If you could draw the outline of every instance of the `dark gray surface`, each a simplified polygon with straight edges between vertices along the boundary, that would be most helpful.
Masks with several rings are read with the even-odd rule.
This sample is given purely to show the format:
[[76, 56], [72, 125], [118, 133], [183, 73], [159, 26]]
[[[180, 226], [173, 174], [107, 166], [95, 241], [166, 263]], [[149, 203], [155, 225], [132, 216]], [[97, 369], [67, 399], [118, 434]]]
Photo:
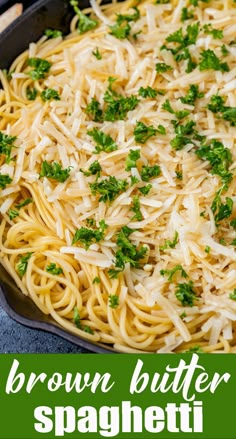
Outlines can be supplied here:
[[11, 319], [8, 316], [2, 308], [0, 308], [0, 353], [78, 353], [87, 353], [90, 352], [73, 344], [59, 337], [46, 332], [27, 328]]

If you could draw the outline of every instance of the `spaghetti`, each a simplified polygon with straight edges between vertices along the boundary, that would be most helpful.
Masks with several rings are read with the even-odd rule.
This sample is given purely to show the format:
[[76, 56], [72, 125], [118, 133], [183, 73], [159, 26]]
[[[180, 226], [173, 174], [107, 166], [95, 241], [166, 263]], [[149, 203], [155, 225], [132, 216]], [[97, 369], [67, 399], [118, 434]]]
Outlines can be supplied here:
[[65, 37], [50, 31], [13, 62], [9, 74], [1, 70], [0, 111], [0, 261], [24, 294], [29, 296], [39, 308], [67, 330], [91, 341], [106, 343], [123, 352], [182, 352], [187, 351], [236, 352], [236, 311], [235, 190], [236, 58], [235, 37], [236, 9], [232, 1], [152, 1], [115, 3], [102, 6], [91, 0], [90, 18], [86, 20], [79, 10], [76, 2], [72, 2], [76, 13], [71, 25], [71, 33]]

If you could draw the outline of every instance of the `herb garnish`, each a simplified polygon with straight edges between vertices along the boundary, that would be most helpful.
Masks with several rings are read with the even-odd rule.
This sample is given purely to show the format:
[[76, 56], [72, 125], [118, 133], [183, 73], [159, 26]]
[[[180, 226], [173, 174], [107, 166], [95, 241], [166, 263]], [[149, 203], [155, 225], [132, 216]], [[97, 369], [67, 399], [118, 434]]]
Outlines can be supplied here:
[[131, 208], [131, 210], [136, 214], [130, 219], [140, 221], [144, 218], [143, 217], [140, 208], [140, 202], [138, 194], [133, 197], [133, 204]]
[[187, 7], [183, 7], [181, 11], [181, 21], [183, 22], [187, 20], [192, 19], [194, 16], [194, 11], [192, 10], [188, 10], [188, 8]]
[[41, 94], [41, 99], [45, 102], [52, 99], [55, 100], [60, 100], [60, 97], [57, 91], [53, 89], [49, 88], [48, 88], [44, 90], [43, 91]]
[[188, 306], [192, 307], [194, 304], [194, 300], [198, 300], [197, 296], [196, 298], [196, 293], [194, 289], [193, 288], [193, 281], [190, 280], [188, 283], [178, 283], [175, 293], [177, 299], [181, 302], [183, 306]]
[[78, 228], [75, 233], [72, 241], [72, 245], [73, 245], [79, 241], [82, 245], [83, 244], [86, 249], [87, 250], [90, 246], [90, 245], [94, 243], [99, 242], [104, 239], [104, 234], [105, 230], [108, 226], [106, 225], [104, 220], [99, 221], [99, 228], [95, 229], [91, 229], [83, 227], [82, 226], [79, 230]]
[[157, 63], [156, 66], [156, 71], [159, 73], [164, 73], [168, 71], [173, 70], [173, 66], [172, 68], [171, 66], [166, 64], [167, 63]]
[[5, 189], [7, 185], [11, 183], [12, 182], [12, 178], [7, 174], [1, 174], [0, 172], [0, 187], [1, 189]]
[[180, 120], [184, 118], [190, 114], [191, 113], [187, 110], [175, 111], [172, 107], [169, 100], [167, 99], [166, 99], [162, 106], [162, 110], [163, 109], [176, 116], [178, 120]]
[[70, 0], [70, 3], [79, 19], [77, 27], [78, 32], [81, 34], [93, 29], [97, 26], [98, 23], [99, 22], [88, 17], [79, 9], [77, 0]]
[[39, 58], [35, 57], [36, 58], [29, 58], [27, 61], [28, 66], [33, 67], [34, 67], [34, 69], [26, 73], [31, 77], [32, 80], [37, 80], [45, 78], [46, 74], [47, 73], [48, 73], [52, 65], [51, 63], [44, 59]]
[[230, 293], [229, 295], [229, 298], [236, 301], [236, 287], [233, 292], [234, 293]]
[[176, 272], [180, 271], [182, 277], [187, 278], [188, 276], [186, 272], [181, 265], [177, 265], [170, 270], [160, 270], [160, 274], [163, 275], [167, 275], [168, 277], [168, 281], [170, 281], [171, 282]]
[[37, 96], [38, 92], [37, 89], [33, 88], [31, 88], [27, 87], [26, 92], [26, 96], [28, 100], [35, 100]]
[[227, 63], [225, 62], [221, 62], [221, 61], [216, 55], [213, 50], [209, 49], [208, 50], [204, 50], [200, 53], [201, 59], [199, 65], [200, 72], [201, 71], [212, 69], [217, 71], [219, 70], [223, 72], [227, 72], [229, 71], [229, 67]]
[[149, 126], [145, 125], [143, 122], [139, 121], [138, 121], [134, 130], [134, 133], [135, 141], [138, 143], [144, 144], [149, 138], [156, 135], [158, 130], [151, 125]]
[[46, 270], [49, 274], [50, 273], [54, 275], [58, 275], [63, 273], [63, 271], [61, 267], [57, 267], [55, 263], [53, 263], [49, 264], [46, 268]]
[[126, 180], [118, 179], [117, 179], [113, 176], [109, 176], [109, 177], [104, 179], [99, 182], [90, 183], [90, 186], [92, 194], [95, 195], [100, 194], [99, 202], [103, 200], [104, 203], [108, 201], [111, 202], [122, 192], [126, 191], [127, 187], [128, 187], [128, 183]]
[[11, 209], [10, 208], [8, 212], [10, 220], [12, 220], [18, 216], [19, 216], [19, 212], [15, 210]]
[[28, 198], [24, 200], [20, 203], [15, 206], [18, 210], [19, 209], [33, 202], [33, 199], [32, 198]]
[[59, 30], [47, 29], [44, 32], [44, 34], [49, 38], [56, 38], [63, 35], [62, 31]]
[[81, 323], [81, 319], [79, 314], [78, 309], [77, 307], [74, 307], [73, 314], [73, 321], [77, 328], [84, 331], [84, 332], [88, 333], [92, 335], [94, 334], [94, 331], [88, 326], [82, 326]]
[[223, 32], [222, 30], [214, 29], [211, 24], [206, 24], [203, 26], [203, 30], [205, 34], [210, 34], [212, 35], [214, 39], [222, 39], [224, 37]]
[[140, 87], [139, 91], [138, 92], [141, 97], [145, 98], [149, 97], [151, 98], [155, 98], [157, 96], [158, 92], [158, 91], [154, 89], [149, 86], [145, 88], [144, 87]]
[[26, 272], [28, 264], [28, 262], [32, 254], [33, 253], [27, 253], [26, 255], [21, 257], [16, 267], [19, 275], [22, 277]]
[[98, 154], [103, 151], [107, 153], [117, 150], [118, 147], [110, 135], [106, 134], [102, 131], [97, 129], [98, 128], [94, 128], [91, 130], [87, 131], [87, 134], [96, 142], [95, 151], [93, 151], [94, 154]]
[[120, 271], [123, 271], [125, 267], [125, 263], [130, 263], [131, 267], [138, 268], [140, 267], [140, 262], [144, 257], [147, 251], [147, 247], [142, 246], [138, 249], [129, 239], [129, 236], [135, 231], [126, 226], [121, 228], [121, 231], [117, 235], [117, 240], [116, 242], [118, 247], [118, 251], [116, 252], [115, 267], [117, 269], [112, 269], [108, 271], [110, 278], [116, 278]]
[[204, 96], [204, 94], [203, 92], [199, 92], [199, 88], [198, 85], [192, 84], [191, 84], [188, 91], [186, 96], [178, 98], [180, 99], [182, 103], [190, 105], [194, 105], [196, 100]]
[[217, 113], [221, 113], [221, 117], [225, 120], [229, 122], [231, 126], [236, 126], [236, 107], [231, 107], [223, 105], [225, 101], [224, 98], [218, 95], [213, 95], [210, 100], [210, 102], [207, 107], [209, 110], [216, 114]]
[[92, 51], [92, 54], [99, 60], [103, 59], [102, 58], [102, 56], [99, 51], [98, 46], [95, 51]]
[[117, 14], [116, 24], [109, 27], [111, 31], [111, 35], [112, 35], [119, 39], [124, 39], [128, 37], [130, 35], [131, 27], [128, 22], [137, 21], [140, 17], [140, 12], [139, 10], [136, 6], [131, 9], [134, 9], [134, 13], [130, 15]]
[[100, 103], [94, 98], [92, 98], [91, 102], [87, 105], [86, 109], [86, 113], [90, 115], [92, 117], [93, 121], [97, 122], [101, 122], [103, 121], [103, 117], [101, 108], [100, 107]]
[[95, 175], [99, 178], [102, 170], [101, 166], [97, 160], [90, 165], [88, 171], [83, 171], [81, 168], [80, 170], [84, 175], [88, 177], [88, 176]]
[[115, 294], [111, 294], [113, 295], [109, 295], [108, 300], [109, 298], [109, 306], [114, 309], [118, 307], [119, 305], [119, 296]]
[[136, 167], [136, 162], [139, 158], [140, 159], [140, 149], [134, 150], [131, 149], [127, 157], [126, 162], [126, 166], [125, 170], [128, 171], [135, 167]]
[[145, 196], [148, 195], [148, 194], [150, 191], [152, 187], [152, 184], [148, 183], [150, 184], [145, 185], [147, 186], [139, 187], [138, 189], [142, 194], [143, 195]]
[[170, 248], [174, 249], [176, 246], [178, 242], [178, 236], [179, 236], [177, 231], [176, 230], [174, 236], [173, 241], [171, 241], [168, 239], [166, 240], [164, 245], [162, 246], [160, 246], [160, 250], [164, 251], [165, 250]]
[[11, 159], [11, 153], [13, 147], [14, 149], [14, 143], [17, 138], [16, 136], [11, 136], [7, 135], [0, 131], [0, 154], [5, 155], [6, 157], [6, 163], [10, 163]]
[[45, 177], [53, 179], [58, 181], [62, 183], [66, 181], [69, 177], [70, 176], [71, 166], [66, 169], [62, 169], [62, 166], [58, 163], [56, 162], [50, 163], [46, 161], [43, 161], [41, 167], [41, 171], [39, 177], [40, 178]]
[[143, 166], [141, 170], [141, 177], [143, 181], [147, 182], [152, 178], [159, 176], [161, 172], [160, 166], [156, 165], [152, 166], [145, 165], [147, 166]]

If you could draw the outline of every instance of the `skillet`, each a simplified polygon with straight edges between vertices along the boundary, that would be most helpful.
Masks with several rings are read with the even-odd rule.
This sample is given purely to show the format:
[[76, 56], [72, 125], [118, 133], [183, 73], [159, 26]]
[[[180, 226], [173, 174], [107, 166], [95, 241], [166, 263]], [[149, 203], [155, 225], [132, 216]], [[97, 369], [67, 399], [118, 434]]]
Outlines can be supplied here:
[[[37, 41], [42, 35], [45, 29], [49, 28], [61, 30], [64, 34], [69, 33], [69, 27], [71, 19], [74, 14], [73, 10], [70, 6], [68, 0], [47, 0], [29, 1], [22, 1], [25, 10], [21, 17], [17, 19], [5, 30], [0, 35], [0, 68], [4, 69], [8, 69], [14, 59], [28, 47], [29, 43]], [[103, 344], [93, 343], [67, 332], [57, 325], [51, 317], [43, 314], [28, 297], [24, 296], [4, 268], [0, 264], [0, 304], [10, 317], [16, 321], [26, 326], [36, 329], [44, 330], [57, 335], [81, 347], [97, 353], [116, 353], [113, 348]], [[0, 0], [0, 13], [13, 4], [15, 1]], [[79, 4], [81, 9], [85, 8], [89, 6], [89, 0], [80, 0]]]

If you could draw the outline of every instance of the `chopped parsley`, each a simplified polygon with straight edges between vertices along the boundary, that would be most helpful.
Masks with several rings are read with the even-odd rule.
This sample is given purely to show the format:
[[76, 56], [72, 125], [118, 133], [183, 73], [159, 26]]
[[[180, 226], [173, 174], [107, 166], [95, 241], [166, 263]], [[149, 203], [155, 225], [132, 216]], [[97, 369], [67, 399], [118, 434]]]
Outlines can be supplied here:
[[91, 130], [87, 131], [87, 134], [96, 142], [95, 151], [93, 151], [94, 154], [98, 154], [103, 151], [104, 152], [109, 153], [113, 151], [117, 150], [118, 147], [110, 135], [106, 134], [102, 131], [97, 129], [98, 128], [94, 128]]
[[37, 96], [38, 92], [37, 89], [33, 88], [27, 87], [26, 92], [26, 96], [28, 100], [35, 100]]
[[117, 14], [117, 17], [116, 22], [114, 25], [110, 26], [109, 27], [111, 31], [111, 35], [112, 35], [119, 39], [125, 39], [130, 35], [131, 27], [128, 22], [137, 21], [140, 17], [140, 12], [139, 10], [136, 6], [131, 9], [134, 9], [134, 13], [129, 15]]
[[173, 68], [169, 65], [168, 65], [165, 63], [157, 63], [156, 65], [156, 69], [157, 73], [165, 73], [165, 72], [173, 70]]
[[12, 178], [7, 174], [1, 174], [0, 172], [0, 187], [1, 189], [5, 189], [7, 185], [11, 183], [12, 182]]
[[109, 306], [114, 309], [118, 307], [119, 305], [119, 296], [115, 294], [111, 294], [113, 295], [109, 295]]
[[7, 135], [0, 131], [0, 154], [5, 155], [6, 157], [6, 163], [10, 163], [11, 159], [11, 154], [12, 148], [16, 147], [15, 146], [14, 143], [17, 138], [16, 136], [11, 136]]
[[131, 149], [127, 157], [126, 162], [126, 166], [125, 170], [128, 171], [135, 167], [136, 167], [136, 162], [139, 158], [140, 160], [140, 151], [139, 149], [133, 150]]
[[112, 93], [109, 89], [105, 91], [104, 100], [107, 104], [107, 106], [104, 115], [104, 120], [108, 121], [123, 120], [126, 118], [128, 112], [134, 110], [139, 102], [139, 100], [136, 96], [132, 95], [130, 97], [126, 97], [117, 94], [112, 91]]
[[221, 51], [223, 56], [226, 56], [230, 53], [225, 44], [224, 43], [221, 47]]
[[91, 116], [93, 121], [98, 122], [102, 122], [103, 120], [103, 115], [102, 111], [100, 107], [100, 103], [94, 98], [92, 98], [91, 102], [87, 105], [86, 109], [86, 113]]
[[99, 228], [97, 229], [93, 229], [82, 227], [79, 229], [77, 229], [75, 233], [72, 241], [72, 245], [73, 245], [79, 241], [82, 245], [83, 244], [87, 251], [91, 244], [102, 241], [104, 238], [104, 234], [105, 230], [107, 227], [104, 220], [99, 221]]
[[36, 58], [29, 58], [27, 61], [28, 66], [33, 67], [34, 67], [34, 69], [28, 72], [28, 74], [32, 80], [37, 80], [45, 78], [46, 74], [47, 73], [48, 73], [50, 69], [52, 64], [49, 62], [47, 60], [35, 57]]
[[96, 276], [96, 278], [95, 276], [92, 282], [93, 284], [97, 284], [95, 283], [99, 284], [101, 283], [101, 282], [100, 278]]
[[70, 0], [70, 3], [79, 19], [78, 22], [77, 29], [80, 34], [84, 33], [96, 27], [98, 23], [97, 21], [92, 19], [88, 17], [79, 9], [77, 0]]
[[88, 218], [87, 217], [86, 222], [89, 227], [95, 227], [96, 226], [96, 222], [94, 218]]
[[107, 201], [112, 202], [118, 195], [126, 190], [128, 186], [128, 182], [126, 180], [118, 179], [117, 179], [113, 176], [108, 176], [110, 177], [104, 179], [99, 182], [90, 183], [90, 186], [92, 194], [95, 195], [100, 194], [99, 202], [102, 201], [106, 204]]
[[143, 181], [147, 182], [152, 178], [159, 176], [161, 172], [160, 166], [157, 165], [151, 166], [146, 165], [148, 166], [143, 166], [141, 170], [141, 177]]
[[211, 24], [206, 24], [203, 26], [203, 30], [205, 34], [210, 34], [212, 35], [214, 39], [222, 39], [224, 37], [223, 32], [222, 30], [214, 29]]
[[198, 6], [199, 1], [201, 1], [205, 3], [209, 3], [211, 1], [209, 0], [190, 0], [190, 4], [191, 4], [196, 7], [197, 6]]
[[229, 298], [236, 301], [236, 287], [233, 292], [234, 293], [230, 293], [229, 295]]
[[140, 221], [144, 218], [143, 217], [140, 208], [140, 203], [138, 194], [133, 197], [133, 204], [131, 208], [131, 210], [136, 214], [130, 219]]
[[221, 113], [221, 117], [225, 120], [229, 122], [231, 126], [236, 126], [236, 107], [232, 107], [226, 106], [224, 104], [224, 98], [218, 95], [213, 95], [210, 100], [210, 102], [207, 107], [208, 109], [214, 113]]
[[56, 38], [63, 35], [62, 31], [59, 30], [47, 29], [44, 32], [44, 34], [49, 38]]
[[[190, 120], [185, 125], [181, 125], [178, 123], [173, 123], [173, 124], [175, 128], [176, 137], [172, 139], [170, 143], [172, 147], [173, 148], [177, 150], [182, 150], [186, 144], [193, 143], [193, 142], [190, 137], [186, 137], [187, 135], [189, 136], [194, 134], [195, 132], [193, 128], [194, 128], [196, 124], [194, 121]], [[172, 121], [175, 122], [177, 121]]]
[[87, 333], [92, 334], [94, 334], [94, 331], [88, 326], [82, 326], [81, 322], [81, 318], [79, 314], [78, 308], [76, 307], [74, 307], [73, 314], [73, 321], [75, 325], [78, 329], [82, 330]]
[[176, 246], [178, 242], [178, 238], [179, 236], [177, 231], [176, 230], [174, 236], [173, 241], [172, 241], [168, 239], [166, 240], [164, 245], [162, 246], [160, 246], [160, 250], [164, 251], [165, 250], [169, 249], [170, 248], [174, 249]]
[[88, 171], [83, 171], [81, 168], [80, 170], [84, 175], [88, 177], [88, 176], [95, 175], [99, 178], [101, 173], [102, 169], [98, 161], [96, 160], [90, 165]]
[[8, 212], [10, 220], [12, 220], [18, 216], [19, 216], [19, 212], [15, 210], [11, 209], [10, 208]]
[[230, 221], [230, 226], [234, 228], [235, 230], [236, 228], [236, 219], [234, 219]]
[[229, 167], [232, 163], [232, 156], [231, 151], [220, 142], [214, 139], [212, 139], [209, 145], [202, 144], [195, 152], [198, 157], [204, 160], [208, 160], [211, 166], [211, 172], [213, 175], [217, 175], [221, 177], [222, 183], [227, 185], [232, 179], [232, 173], [229, 172]]
[[26, 272], [29, 260], [32, 255], [32, 253], [27, 253], [26, 255], [21, 257], [16, 267], [17, 269], [18, 274], [22, 277]]
[[209, 254], [211, 250], [210, 246], [206, 246], [204, 250], [205, 252], [205, 253]]
[[188, 350], [184, 352], [186, 353], [204, 353], [203, 349], [198, 345], [196, 345], [192, 347]]
[[221, 62], [221, 61], [216, 55], [213, 50], [210, 49], [204, 50], [200, 53], [201, 59], [199, 65], [200, 72], [201, 71], [212, 69], [217, 71], [219, 70], [223, 72], [227, 72], [229, 71], [229, 67], [227, 63], [225, 62]]
[[162, 110], [163, 109], [176, 116], [178, 120], [180, 120], [184, 118], [189, 115], [190, 112], [187, 110], [175, 111], [172, 107], [169, 100], [167, 99], [166, 99], [162, 106]]
[[182, 172], [178, 171], [175, 171], [176, 177], [177, 179], [182, 180], [183, 179], [183, 175]]
[[143, 122], [139, 121], [138, 121], [134, 130], [134, 133], [135, 141], [138, 143], [144, 144], [149, 138], [156, 135], [158, 131], [158, 130], [151, 125], [149, 126], [145, 125]]
[[192, 84], [189, 87], [189, 89], [186, 96], [185, 97], [181, 97], [179, 98], [183, 104], [194, 105], [196, 100], [203, 97], [204, 95], [204, 93], [203, 92], [199, 92], [199, 88], [198, 85]]
[[116, 243], [118, 247], [116, 254], [115, 264], [115, 268], [108, 271], [110, 278], [115, 278], [120, 272], [124, 270], [126, 263], [130, 263], [130, 266], [136, 268], [140, 268], [140, 262], [145, 256], [147, 251], [147, 247], [141, 246], [139, 248], [130, 242], [129, 237], [134, 231], [127, 226], [123, 226], [117, 235], [117, 239]]
[[169, 276], [168, 277], [168, 281], [170, 281], [170, 283], [173, 279], [173, 275], [174, 276], [176, 272], [180, 271], [182, 277], [187, 278], [188, 276], [187, 274], [181, 265], [177, 265], [170, 270], [160, 270], [160, 274], [164, 276], [165, 275]]
[[52, 99], [55, 100], [60, 100], [60, 97], [57, 91], [53, 89], [49, 88], [48, 88], [44, 90], [43, 91], [41, 94], [41, 99], [45, 102]]
[[194, 300], [198, 300], [197, 296], [196, 298], [196, 293], [193, 287], [193, 281], [190, 280], [188, 283], [178, 283], [178, 284], [175, 291], [176, 298], [181, 302], [183, 306], [188, 306], [192, 307], [194, 304]]
[[188, 8], [187, 7], [183, 7], [181, 11], [181, 21], [183, 22], [187, 20], [192, 19], [194, 16], [194, 11], [192, 10], [188, 10]]
[[188, 46], [195, 44], [199, 33], [199, 23], [195, 23], [191, 25], [188, 25], [186, 29], [185, 34], [183, 32], [183, 28], [178, 29], [178, 30], [171, 34], [166, 38], [167, 43], [174, 43], [171, 47], [164, 44], [161, 48], [161, 51], [165, 49], [170, 51], [173, 55], [175, 60], [178, 62], [182, 60], [188, 60], [187, 66], [186, 68], [186, 72], [189, 73], [196, 67], [196, 63], [193, 61], [189, 51]]
[[62, 274], [63, 272], [62, 268], [61, 267], [57, 267], [55, 263], [53, 263], [49, 264], [46, 268], [46, 271], [51, 274], [56, 275]]
[[99, 60], [103, 59], [102, 58], [102, 55], [100, 53], [98, 48], [97, 47], [95, 51], [92, 51], [92, 54]]
[[222, 191], [222, 187], [220, 190], [218, 190], [214, 199], [211, 206], [212, 211], [214, 214], [216, 225], [218, 225], [218, 222], [231, 216], [233, 209], [233, 201], [230, 197], [226, 197], [225, 204], [221, 202], [221, 198], [220, 196]]
[[58, 181], [62, 183], [66, 181], [69, 177], [70, 176], [71, 166], [66, 169], [62, 169], [62, 166], [58, 163], [56, 162], [50, 163], [46, 161], [43, 161], [41, 167], [41, 171], [39, 177], [40, 178], [45, 177], [53, 179]]
[[15, 206], [17, 209], [20, 209], [25, 206], [33, 202], [33, 199], [32, 198], [28, 198], [24, 200], [20, 203]]
[[150, 191], [152, 187], [152, 186], [150, 183], [145, 186], [141, 187], [138, 188], [138, 189], [142, 194], [143, 195], [145, 196], [148, 195], [148, 194]]
[[149, 86], [145, 88], [144, 87], [140, 87], [139, 91], [138, 92], [139, 96], [143, 97], [144, 98], [149, 98], [147, 97], [154, 98], [157, 96], [158, 92], [158, 91], [154, 89]]

